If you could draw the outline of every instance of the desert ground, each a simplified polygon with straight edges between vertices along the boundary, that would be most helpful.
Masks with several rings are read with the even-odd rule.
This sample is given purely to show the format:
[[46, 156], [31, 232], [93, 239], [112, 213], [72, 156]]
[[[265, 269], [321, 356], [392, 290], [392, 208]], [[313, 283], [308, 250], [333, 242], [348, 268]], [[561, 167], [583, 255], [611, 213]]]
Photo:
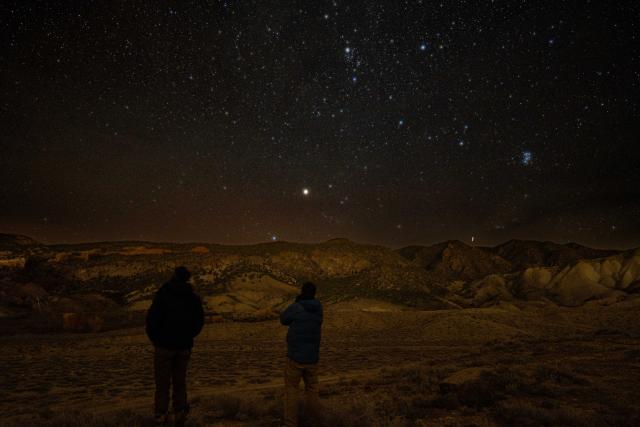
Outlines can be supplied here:
[[[635, 300], [606, 307], [594, 303], [572, 308], [530, 304], [501, 304], [488, 308], [426, 311], [399, 309], [383, 304], [380, 309], [361, 309], [357, 303], [332, 305], [326, 311], [321, 354], [321, 396], [327, 426], [546, 426], [550, 425], [605, 426], [640, 425], [640, 304]], [[1, 424], [9, 426], [30, 425], [81, 426], [150, 425], [153, 392], [152, 349], [141, 327], [95, 333], [25, 334], [0, 337]], [[224, 322], [207, 324], [195, 343], [189, 373], [189, 385], [192, 410], [188, 426], [275, 426], [281, 424], [282, 378], [286, 329], [275, 320], [259, 322]]]
[[[282, 242], [244, 246], [227, 246], [205, 243], [110, 242], [47, 246], [26, 236], [0, 234], [0, 422], [3, 426], [144, 426], [152, 423], [153, 349], [144, 333], [144, 315], [155, 293], [179, 264], [192, 269], [192, 286], [203, 299], [207, 322], [193, 349], [188, 380], [192, 409], [189, 426], [278, 426], [281, 422], [286, 328], [279, 324], [278, 315], [296, 296], [300, 285], [309, 279], [318, 285], [318, 297], [326, 307], [320, 365], [321, 396], [327, 426], [640, 426], [640, 248], [621, 250], [592, 249], [578, 244], [512, 240], [493, 247], [471, 246], [458, 241], [394, 249], [339, 239], [313, 244]], [[310, 425], [303, 412], [302, 425]]]

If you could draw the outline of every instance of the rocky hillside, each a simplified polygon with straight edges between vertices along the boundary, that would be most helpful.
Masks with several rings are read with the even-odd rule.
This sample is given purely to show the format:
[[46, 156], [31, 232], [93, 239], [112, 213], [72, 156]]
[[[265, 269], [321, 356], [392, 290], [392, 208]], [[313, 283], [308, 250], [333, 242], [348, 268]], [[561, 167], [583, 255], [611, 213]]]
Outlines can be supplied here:
[[529, 267], [540, 266], [550, 267], [553, 266], [562, 266], [576, 262], [582, 259], [590, 259], [601, 258], [612, 255], [619, 251], [594, 249], [580, 245], [576, 243], [561, 244], [545, 241], [546, 242], [515, 240], [511, 240], [493, 248], [486, 248], [484, 249], [508, 261], [511, 265], [511, 270], [518, 271]]
[[343, 239], [336, 239], [317, 244], [278, 242], [247, 246], [226, 246], [211, 244], [186, 244], [139, 242], [112, 242], [66, 245], [42, 245], [24, 236], [1, 235], [4, 245], [0, 255], [0, 332], [18, 330], [33, 320], [44, 330], [62, 328], [74, 330], [92, 330], [140, 323], [155, 291], [167, 279], [176, 266], [184, 265], [192, 270], [194, 288], [203, 297], [210, 320], [258, 320], [274, 317], [296, 294], [298, 284], [306, 280], [317, 282], [322, 300], [329, 306], [364, 309], [363, 304], [408, 309], [443, 309], [484, 306], [508, 302], [525, 304], [531, 302], [575, 306], [595, 300], [610, 303], [637, 295], [640, 276], [640, 253], [596, 250], [577, 245], [560, 245], [547, 242], [511, 241], [493, 248], [473, 247], [458, 241], [450, 241], [431, 246], [415, 246], [394, 250], [380, 246], [359, 244]]
[[590, 303], [609, 305], [634, 297], [640, 296], [640, 249], [621, 253], [604, 258], [589, 260], [582, 260], [562, 266], [546, 267], [530, 267], [516, 273], [508, 274], [492, 274], [478, 280], [465, 282], [458, 281], [449, 283], [449, 298], [462, 306], [469, 307], [491, 306], [501, 302], [534, 302], [553, 303], [568, 307], [574, 307]]
[[6, 234], [0, 233], [0, 250], [17, 250], [24, 249], [28, 247], [40, 246], [40, 243], [27, 236], [22, 235], [10, 234]]
[[499, 255], [480, 247], [473, 247], [458, 241], [449, 241], [430, 246], [412, 246], [399, 249], [398, 253], [409, 260], [415, 265], [427, 270], [437, 281], [466, 280], [480, 278], [493, 273], [506, 273], [512, 270], [511, 263]]
[[306, 280], [317, 282], [324, 300], [330, 304], [358, 297], [390, 301], [406, 306], [434, 309], [452, 307], [444, 297], [447, 291], [444, 286], [429, 280], [426, 270], [415, 265], [391, 249], [379, 246], [357, 244], [343, 239], [317, 244], [301, 244], [282, 242], [248, 246], [225, 246], [209, 244], [170, 244], [143, 242], [117, 242], [71, 245], [36, 246], [17, 263], [10, 253], [6, 258], [14, 260], [12, 265], [5, 268], [0, 284], [0, 316], [7, 318], [27, 317], [34, 312], [60, 317], [65, 313], [84, 313], [88, 315], [101, 311], [96, 305], [102, 303], [104, 311], [122, 310], [116, 317], [136, 318], [146, 310], [157, 287], [167, 280], [176, 266], [184, 265], [192, 270], [194, 287], [204, 300], [211, 318], [257, 320], [272, 317], [296, 295], [298, 284]]
[[603, 250], [589, 248], [575, 243], [561, 244], [546, 242], [515, 240], [511, 240], [503, 244], [493, 247], [481, 247], [471, 246], [459, 241], [449, 241], [429, 246], [410, 246], [397, 250], [401, 255], [435, 275], [438, 280], [446, 279], [453, 280], [469, 280], [482, 278], [490, 274], [501, 274], [523, 270], [530, 267], [554, 267], [563, 266], [584, 259], [596, 259], [616, 254], [621, 251]]

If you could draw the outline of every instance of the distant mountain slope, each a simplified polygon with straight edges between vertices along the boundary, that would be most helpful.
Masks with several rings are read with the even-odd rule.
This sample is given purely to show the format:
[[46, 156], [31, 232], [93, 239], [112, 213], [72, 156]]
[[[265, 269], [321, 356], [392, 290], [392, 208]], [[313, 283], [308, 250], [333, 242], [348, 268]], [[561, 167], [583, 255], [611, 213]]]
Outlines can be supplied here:
[[560, 244], [549, 242], [511, 240], [500, 245], [493, 247], [474, 247], [459, 241], [449, 241], [427, 246], [409, 246], [396, 251], [415, 265], [420, 266], [436, 276], [444, 280], [468, 280], [481, 278], [489, 274], [496, 274], [520, 271], [529, 267], [538, 266], [543, 267], [564, 266], [582, 259], [594, 259], [614, 255], [620, 251], [594, 249], [574, 243]]
[[40, 245], [40, 243], [31, 238], [27, 236], [16, 234], [8, 234], [0, 233], [0, 249], [8, 250], [11, 249]]
[[535, 266], [563, 266], [577, 261], [581, 259], [591, 259], [600, 258], [612, 255], [619, 251], [594, 249], [574, 243], [561, 244], [545, 241], [546, 242], [517, 240], [511, 240], [502, 244], [492, 248], [488, 248], [489, 251], [509, 261], [512, 265], [512, 269], [516, 271]]
[[466, 280], [480, 278], [493, 273], [505, 273], [511, 271], [511, 264], [500, 256], [482, 248], [470, 246], [462, 242], [454, 240], [440, 243], [430, 246], [412, 246], [400, 249], [397, 252], [417, 266], [424, 268], [437, 278], [444, 280]]
[[360, 310], [367, 301], [377, 307], [381, 300], [396, 307], [410, 307], [416, 309], [443, 309], [486, 306], [510, 301], [577, 306], [596, 299], [613, 303], [638, 296], [640, 288], [640, 251], [602, 251], [574, 244], [561, 245], [549, 242], [510, 241], [492, 248], [471, 246], [459, 241], [449, 241], [429, 246], [412, 246], [396, 250], [381, 246], [355, 243], [346, 239], [335, 239], [315, 244], [276, 242], [244, 246], [231, 246], [203, 243], [108, 242], [58, 245], [42, 245], [27, 236], [0, 235], [0, 243], [5, 245], [0, 252], [0, 318], [46, 319], [54, 325], [95, 330], [106, 315], [121, 325], [131, 324], [132, 320], [141, 321], [154, 293], [179, 264], [192, 270], [194, 287], [206, 303], [209, 316], [240, 320], [257, 320], [274, 317], [296, 294], [298, 284], [310, 279], [318, 285], [320, 296], [327, 305], [338, 304], [344, 308], [357, 299]]
[[[317, 283], [320, 295], [329, 304], [354, 298], [376, 299], [426, 309], [438, 309], [452, 306], [444, 297], [447, 292], [442, 284], [432, 281], [424, 269], [414, 265], [393, 250], [382, 246], [359, 244], [343, 239], [335, 239], [323, 243], [309, 244], [278, 242], [245, 246], [227, 246], [201, 243], [183, 244], [140, 242], [113, 242], [42, 246], [28, 255], [22, 267], [13, 270], [13, 279], [5, 285], [0, 284], [0, 309], [4, 301], [30, 310], [36, 307], [54, 313], [76, 312], [86, 306], [85, 295], [101, 295], [130, 311], [145, 312], [156, 289], [168, 279], [176, 266], [185, 264], [192, 272], [195, 289], [207, 303], [207, 311], [212, 315], [223, 315], [228, 318], [254, 320], [271, 317], [298, 293], [296, 286], [309, 279]], [[37, 285], [38, 298], [31, 298], [21, 284]], [[111, 309], [112, 305], [106, 304], [104, 309]]]
[[517, 273], [504, 275], [493, 274], [472, 282], [450, 284], [451, 299], [462, 306], [473, 307], [491, 306], [500, 302], [511, 301], [551, 301], [559, 305], [570, 307], [580, 306], [591, 301], [605, 305], [612, 304], [640, 294], [640, 249], [633, 251], [625, 251], [608, 257], [589, 260], [582, 260], [559, 267], [531, 267]]

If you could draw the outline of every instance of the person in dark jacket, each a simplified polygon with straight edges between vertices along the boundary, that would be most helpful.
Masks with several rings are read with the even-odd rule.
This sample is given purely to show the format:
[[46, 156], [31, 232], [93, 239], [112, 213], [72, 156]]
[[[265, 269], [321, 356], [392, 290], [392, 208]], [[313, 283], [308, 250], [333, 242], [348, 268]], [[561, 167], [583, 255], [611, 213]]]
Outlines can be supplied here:
[[315, 298], [316, 288], [312, 282], [305, 282], [301, 289], [301, 293], [294, 302], [281, 313], [280, 320], [282, 324], [289, 327], [287, 335], [287, 358], [285, 368], [285, 383], [284, 422], [287, 427], [297, 426], [298, 386], [302, 377], [305, 385], [305, 400], [312, 419], [318, 423], [320, 419], [320, 407], [318, 393], [318, 370], [319, 352], [321, 336], [321, 327], [323, 319], [323, 311], [321, 303]]
[[189, 282], [190, 272], [184, 267], [177, 267], [171, 279], [160, 288], [155, 295], [152, 304], [147, 313], [146, 324], [146, 332], [155, 349], [154, 359], [155, 393], [155, 416], [157, 424], [162, 424], [168, 421], [168, 410], [170, 395], [170, 386], [173, 385], [173, 405], [176, 426], [184, 425], [189, 408], [187, 400], [186, 381], [187, 367], [193, 345], [193, 340], [202, 330], [204, 323], [204, 313], [202, 303], [199, 296], [195, 294]]

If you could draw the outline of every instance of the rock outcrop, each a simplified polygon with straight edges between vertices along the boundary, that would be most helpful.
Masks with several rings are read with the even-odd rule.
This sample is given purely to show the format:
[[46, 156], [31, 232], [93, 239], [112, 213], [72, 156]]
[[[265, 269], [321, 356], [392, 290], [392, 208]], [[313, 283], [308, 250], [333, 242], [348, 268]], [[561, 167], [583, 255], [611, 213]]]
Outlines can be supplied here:
[[550, 301], [562, 306], [572, 307], [579, 306], [591, 301], [609, 304], [632, 296], [640, 291], [640, 249], [599, 259], [581, 260], [563, 267], [530, 267], [519, 273], [503, 275], [490, 275], [482, 279], [470, 282], [457, 283], [450, 287], [457, 297], [452, 299], [468, 306], [482, 306], [491, 305], [499, 301], [510, 301], [516, 299], [525, 301], [544, 300]]
[[398, 307], [424, 310], [490, 306], [500, 304], [554, 304], [571, 307], [587, 304], [613, 304], [640, 294], [640, 251], [602, 251], [574, 244], [561, 245], [548, 242], [511, 241], [492, 248], [470, 246], [458, 241], [449, 241], [430, 246], [413, 246], [395, 250], [380, 246], [354, 243], [346, 239], [335, 239], [317, 244], [278, 242], [246, 246], [226, 246], [202, 243], [107, 242], [70, 245], [42, 245], [24, 236], [0, 235], [0, 316], [16, 318], [38, 312], [57, 319], [69, 312], [68, 320], [59, 322], [66, 330], [93, 330], [100, 321], [76, 320], [97, 316], [101, 318], [125, 317], [140, 320], [149, 306], [154, 293], [169, 277], [176, 266], [185, 265], [193, 271], [193, 285], [206, 303], [207, 314], [211, 319], [255, 320], [273, 318], [297, 294], [299, 284], [307, 280], [316, 281], [323, 299], [328, 305], [358, 300], [358, 309], [366, 310], [363, 304], [369, 302], [377, 307], [382, 302]]

